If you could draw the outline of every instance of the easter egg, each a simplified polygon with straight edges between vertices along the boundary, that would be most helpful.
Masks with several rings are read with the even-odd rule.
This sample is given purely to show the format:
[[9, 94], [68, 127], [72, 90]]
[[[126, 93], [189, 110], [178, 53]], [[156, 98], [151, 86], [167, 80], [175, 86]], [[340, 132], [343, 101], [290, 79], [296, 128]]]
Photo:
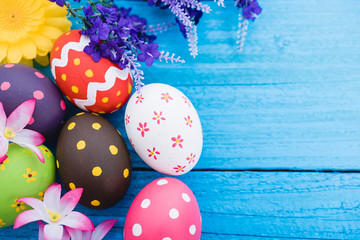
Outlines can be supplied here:
[[58, 141], [57, 150], [58, 169], [61, 181], [66, 190], [77, 188], [83, 188], [83, 193], [79, 203], [87, 207], [97, 209], [104, 209], [112, 206], [118, 202], [125, 194], [129, 186], [131, 177], [131, 161], [129, 153], [124, 141], [119, 132], [105, 119], [94, 113], [81, 113], [70, 118], [61, 131]]
[[116, 111], [124, 105], [130, 96], [132, 89], [132, 79], [129, 69], [122, 69], [116, 64], [107, 59], [103, 58], [98, 62], [93, 61], [92, 57], [86, 54], [83, 50], [90, 42], [90, 37], [79, 34], [79, 30], [74, 30], [64, 34], [58, 38], [53, 47], [51, 52], [51, 56], [50, 60], [52, 73], [55, 79], [57, 84], [66, 97], [75, 105], [85, 111], [90, 111], [100, 113], [110, 113]]
[[8, 116], [14, 110], [22, 103], [29, 99], [34, 98], [36, 99], [36, 103], [34, 112], [32, 118], [26, 128], [39, 132], [47, 138], [52, 137], [57, 134], [65, 120], [66, 114], [66, 106], [62, 94], [53, 82], [46, 76], [38, 70], [29, 66], [20, 64], [6, 64], [0, 66], [0, 100], [3, 104], [5, 112]]
[[17, 216], [22, 212], [32, 208], [21, 202], [16, 200], [25, 197], [30, 197], [37, 198], [42, 200], [44, 193], [48, 186], [49, 186], [55, 182], [55, 162], [53, 154], [51, 152], [46, 146], [42, 145], [38, 147], [41, 151], [45, 159], [45, 163], [40, 162], [37, 156], [28, 148], [23, 148], [16, 144], [10, 143], [7, 154], [7, 158], [0, 166], [0, 228], [13, 225]]
[[159, 172], [171, 175], [178, 175], [183, 174], [189, 171], [195, 166], [199, 159], [202, 151], [203, 139], [201, 123], [196, 110], [188, 98], [181, 92], [175, 88], [165, 84], [149, 84], [142, 88], [140, 95], [136, 93], [131, 97], [126, 108], [125, 115], [125, 125], [127, 134], [136, 152], [146, 164]]
[[201, 237], [201, 229], [202, 227], [200, 211], [196, 198], [188, 186], [178, 179], [166, 177], [154, 181], [145, 186], [136, 197], [131, 205], [126, 218], [124, 229], [124, 240], [131, 240], [136, 239], [141, 240], [153, 239], [168, 240], [199, 240]]

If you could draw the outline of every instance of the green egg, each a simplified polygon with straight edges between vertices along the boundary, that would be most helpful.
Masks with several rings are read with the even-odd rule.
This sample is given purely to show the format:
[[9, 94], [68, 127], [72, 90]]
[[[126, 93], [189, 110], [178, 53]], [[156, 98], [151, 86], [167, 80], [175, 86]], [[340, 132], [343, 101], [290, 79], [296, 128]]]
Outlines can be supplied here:
[[54, 156], [46, 146], [42, 145], [38, 147], [44, 155], [45, 163], [40, 162], [36, 155], [28, 148], [23, 148], [16, 144], [10, 144], [7, 154], [8, 158], [0, 165], [0, 228], [13, 225], [16, 218], [19, 214], [25, 210], [32, 209], [29, 206], [21, 202], [17, 202], [17, 199], [24, 197], [30, 197], [37, 198], [42, 200], [44, 193], [48, 186], [49, 186], [55, 182], [56, 173]]

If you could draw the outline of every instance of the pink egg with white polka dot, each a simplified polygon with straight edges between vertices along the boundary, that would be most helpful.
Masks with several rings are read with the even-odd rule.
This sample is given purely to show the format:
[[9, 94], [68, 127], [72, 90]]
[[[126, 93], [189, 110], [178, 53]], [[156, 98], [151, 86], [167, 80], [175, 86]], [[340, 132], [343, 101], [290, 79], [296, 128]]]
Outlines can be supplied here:
[[168, 240], [199, 240], [201, 237], [201, 217], [199, 207], [196, 198], [188, 186], [181, 181], [175, 178], [165, 177], [156, 180], [150, 183], [137, 195], [130, 208], [126, 218], [124, 230], [124, 240], [147, 240], [151, 239]]

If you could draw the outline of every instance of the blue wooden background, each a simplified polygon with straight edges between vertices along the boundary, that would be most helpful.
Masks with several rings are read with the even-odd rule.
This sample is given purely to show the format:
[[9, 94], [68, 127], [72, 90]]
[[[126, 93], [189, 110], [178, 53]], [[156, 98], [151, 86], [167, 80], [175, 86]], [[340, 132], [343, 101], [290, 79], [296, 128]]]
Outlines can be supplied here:
[[[230, 0], [225, 2], [228, 8], [222, 9], [209, 0], [213, 12], [204, 15], [198, 28], [199, 38], [199, 55], [195, 60], [188, 54], [187, 43], [176, 28], [157, 36], [160, 48], [182, 56], [186, 64], [174, 64], [156, 63], [150, 69], [144, 66], [146, 83], [167, 83], [183, 91], [191, 100], [198, 111], [204, 129], [204, 145], [202, 157], [194, 170], [179, 178], [191, 188], [197, 198], [202, 213], [203, 225], [202, 239], [230, 240], [235, 239], [360, 239], [360, 32], [360, 2], [356, 0], [325, 0], [289, 1], [285, 0], [259, 1], [264, 11], [255, 22], [250, 24], [244, 50], [239, 56], [236, 52], [237, 11]], [[80, 206], [76, 209], [87, 214], [96, 224], [108, 218], [120, 219], [106, 239], [122, 239], [125, 217], [133, 199], [146, 184], [163, 175], [151, 170], [142, 162], [129, 145], [133, 161], [134, 172], [131, 186], [125, 198], [114, 207], [107, 210], [90, 210]], [[134, 13], [147, 18], [150, 24], [174, 21], [169, 12], [150, 7], [144, 2], [125, 0], [116, 0], [117, 6], [132, 7]], [[9, 228], [0, 230], [0, 239], [37, 239], [37, 224], [31, 224], [16, 230]], [[106, 117], [126, 136], [123, 121], [124, 109]], [[49, 75], [49, 69], [41, 69]]]

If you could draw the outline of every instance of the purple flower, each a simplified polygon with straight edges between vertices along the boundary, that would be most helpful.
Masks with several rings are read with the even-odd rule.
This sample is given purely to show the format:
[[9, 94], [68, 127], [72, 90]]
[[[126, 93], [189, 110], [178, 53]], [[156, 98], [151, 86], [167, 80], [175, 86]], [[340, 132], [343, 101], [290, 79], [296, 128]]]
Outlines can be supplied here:
[[100, 45], [98, 42], [90, 42], [88, 46], [85, 47], [83, 51], [87, 54], [90, 55], [95, 62], [99, 62], [101, 58]]
[[244, 7], [242, 12], [245, 19], [250, 19], [254, 21], [257, 16], [261, 13], [262, 9], [258, 4], [258, 2], [256, 1], [252, 1], [248, 6]]
[[111, 25], [118, 21], [118, 16], [117, 9], [115, 8], [108, 8], [100, 4], [96, 4], [97, 11], [98, 9], [102, 15], [102, 16], [105, 20], [107, 24]]
[[127, 9], [122, 7], [118, 10], [120, 14], [121, 19], [122, 18], [126, 18], [132, 9], [131, 8]]
[[129, 23], [125, 18], [120, 18], [118, 22], [116, 27], [114, 29], [118, 37], [123, 38], [128, 38], [129, 34], [130, 34]]
[[127, 18], [129, 22], [129, 28], [134, 31], [139, 32], [143, 31], [147, 23], [146, 19], [145, 18], [141, 18], [136, 15], [134, 15], [127, 17]]
[[91, 5], [87, 4], [87, 5], [84, 9], [83, 7], [83, 11], [86, 17], [89, 18], [95, 15], [94, 14], [94, 13]]
[[52, 2], [57, 2], [55, 3], [61, 7], [63, 7], [65, 3], [65, 0], [49, 0]]
[[139, 44], [141, 51], [141, 52], [137, 57], [137, 59], [141, 62], [145, 62], [148, 67], [152, 67], [151, 66], [155, 60], [159, 58], [161, 54], [158, 50], [158, 45], [157, 43], [147, 44], [141, 44], [141, 43]]
[[81, 34], [90, 36], [90, 40], [93, 42], [97, 42], [100, 40], [107, 40], [109, 36], [110, 31], [110, 27], [105, 22], [104, 24], [100, 17], [96, 17], [96, 18], [91, 19], [91, 23], [93, 24], [91, 28], [83, 31], [81, 31]]
[[101, 56], [108, 59], [113, 62], [118, 62], [123, 54], [124, 54], [124, 50], [122, 48], [118, 47], [117, 42], [116, 44], [115, 40], [110, 40], [105, 43], [102, 43], [100, 46], [101, 52]]

